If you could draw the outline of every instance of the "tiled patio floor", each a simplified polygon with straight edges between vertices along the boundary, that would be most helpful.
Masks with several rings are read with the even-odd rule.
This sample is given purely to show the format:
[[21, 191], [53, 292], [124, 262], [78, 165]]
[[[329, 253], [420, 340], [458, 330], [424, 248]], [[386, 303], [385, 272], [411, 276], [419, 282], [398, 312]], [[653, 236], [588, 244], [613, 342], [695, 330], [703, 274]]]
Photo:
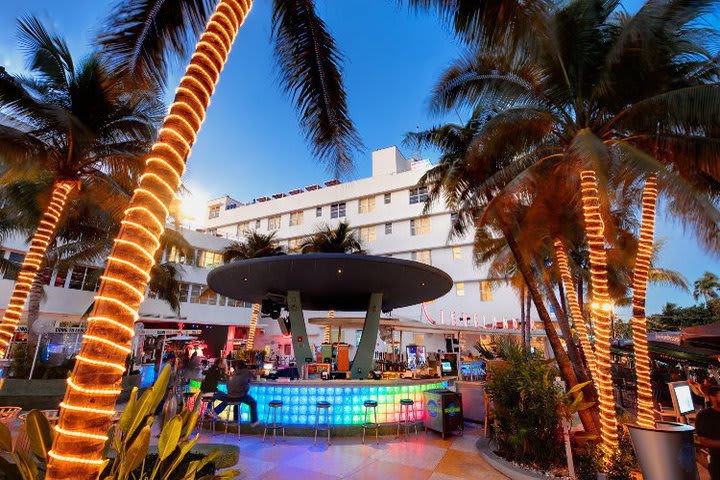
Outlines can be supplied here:
[[[377, 479], [382, 480], [452, 480], [469, 479], [496, 480], [507, 478], [484, 461], [474, 448], [482, 429], [468, 425], [464, 435], [448, 437], [445, 441], [436, 433], [420, 431], [417, 437], [411, 435], [404, 440], [389, 436], [381, 437], [378, 446], [372, 442], [362, 445], [360, 437], [333, 438], [329, 447], [318, 439], [318, 446], [313, 446], [312, 438], [300, 437], [289, 437], [273, 446], [270, 440], [264, 446], [259, 436], [250, 435], [242, 436], [239, 441], [234, 435], [228, 435], [227, 442], [236, 442], [240, 448], [240, 461], [235, 468], [241, 471], [241, 480], [268, 480], [272, 479], [295, 480]], [[223, 434], [202, 434], [201, 442], [223, 443]]]

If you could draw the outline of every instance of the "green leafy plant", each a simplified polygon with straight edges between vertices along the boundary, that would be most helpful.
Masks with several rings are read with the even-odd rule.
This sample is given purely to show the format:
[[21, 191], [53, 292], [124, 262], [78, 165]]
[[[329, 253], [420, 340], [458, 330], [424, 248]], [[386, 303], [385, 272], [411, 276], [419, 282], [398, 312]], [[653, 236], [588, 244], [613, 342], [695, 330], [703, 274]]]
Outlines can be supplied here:
[[494, 369], [485, 386], [494, 403], [495, 433], [499, 454], [507, 459], [539, 469], [545, 470], [564, 464], [564, 458], [560, 425], [561, 420], [559, 406], [563, 395], [562, 390], [553, 382], [558, 373], [552, 365], [539, 354], [525, 351], [517, 344], [509, 343], [502, 345], [501, 357], [508, 363], [502, 368]]
[[[111, 431], [105, 453], [107, 461], [100, 478], [106, 480], [168, 480], [178, 478], [189, 480], [199, 478], [203, 480], [236, 478], [237, 471], [227, 470], [220, 473], [201, 476], [219, 455], [217, 451], [192, 459], [188, 455], [199, 439], [199, 435], [191, 436], [198, 419], [198, 409], [200, 402], [196, 401], [194, 410], [184, 409], [165, 424], [160, 434], [156, 454], [148, 454], [151, 435], [151, 428], [155, 418], [154, 413], [166, 392], [170, 376], [170, 366], [165, 366], [155, 384], [138, 397], [136, 387], [131, 393], [128, 403], [117, 424]], [[0, 449], [8, 453], [13, 461], [0, 460], [0, 469], [9, 479], [38, 480], [43, 478], [49, 450], [53, 440], [53, 431], [46, 417], [40, 411], [34, 410], [29, 413], [26, 424], [30, 447], [29, 453], [13, 449], [11, 434], [7, 426], [0, 424]]]

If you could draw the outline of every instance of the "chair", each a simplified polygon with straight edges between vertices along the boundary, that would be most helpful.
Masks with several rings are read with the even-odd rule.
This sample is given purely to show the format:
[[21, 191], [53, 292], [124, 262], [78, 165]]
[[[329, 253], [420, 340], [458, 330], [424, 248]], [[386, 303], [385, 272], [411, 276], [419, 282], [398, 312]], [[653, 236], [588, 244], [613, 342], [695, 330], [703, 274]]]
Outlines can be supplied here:
[[406, 437], [410, 427], [414, 427], [416, 436], [418, 435], [417, 422], [417, 417], [413, 399], [400, 399], [400, 410], [397, 427], [397, 437], [400, 437], [401, 426], [404, 427], [404, 433]]
[[[327, 444], [330, 445], [330, 434], [331, 426], [330, 413], [329, 413], [331, 406], [330, 402], [324, 401], [319, 401], [316, 405], [316, 417], [314, 441], [315, 446], [317, 442], [318, 431], [325, 430], [327, 431]], [[325, 422], [320, 422], [321, 413], [324, 413], [325, 417]]]
[[17, 417], [21, 410], [21, 407], [0, 407], [0, 423], [2, 423], [9, 427], [13, 420]]
[[[240, 434], [242, 421], [242, 414], [241, 410], [242, 406], [242, 402], [238, 400], [225, 400], [227, 405], [225, 411], [230, 407], [233, 417], [233, 421], [230, 420], [230, 412], [224, 421], [225, 426], [224, 433], [223, 441], [225, 441], [227, 437], [228, 427], [230, 423], [234, 423], [237, 425], [237, 429], [238, 439], [240, 438]], [[235, 414], [235, 407], [237, 407], [237, 417]]]
[[[205, 420], [207, 419], [209, 412], [214, 406], [214, 393], [201, 393], [199, 398], [200, 406], [198, 410], [198, 428], [200, 432], [204, 427]], [[215, 432], [215, 422], [216, 420], [214, 416], [211, 416], [210, 419], [212, 431], [213, 435]]]
[[[378, 402], [373, 400], [367, 400], [363, 402], [364, 410], [364, 419], [362, 427], [363, 431], [362, 442], [364, 444], [367, 429], [375, 429], [376, 445], [379, 443], [378, 437], [379, 433], [379, 425], [377, 421], [377, 412]], [[368, 415], [372, 408], [373, 416], [373, 422], [368, 422]]]
[[[283, 412], [283, 402], [279, 400], [274, 400], [269, 403], [269, 408], [266, 414], [265, 424], [263, 434], [263, 444], [265, 441], [267, 430], [272, 430], [273, 436], [273, 446], [276, 442], [276, 434], [277, 430], [282, 430], [283, 441], [285, 438], [284, 413]], [[270, 417], [272, 411], [272, 422], [270, 422]], [[279, 411], [280, 419], [278, 422], [278, 412]]]

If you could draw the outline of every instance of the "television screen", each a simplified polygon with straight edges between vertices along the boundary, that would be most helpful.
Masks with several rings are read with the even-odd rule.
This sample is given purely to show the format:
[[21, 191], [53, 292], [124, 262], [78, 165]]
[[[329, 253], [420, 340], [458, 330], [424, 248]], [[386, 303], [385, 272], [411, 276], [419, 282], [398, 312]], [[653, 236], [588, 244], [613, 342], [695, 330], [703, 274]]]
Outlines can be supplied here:
[[685, 384], [679, 384], [672, 386], [674, 387], [675, 395], [677, 399], [677, 403], [680, 414], [685, 414], [691, 412], [695, 410], [690, 388], [688, 384], [684, 383]]
[[441, 364], [442, 372], [446, 372], [444, 373], [450, 372], [452, 371], [452, 367], [451, 362], [443, 361]]

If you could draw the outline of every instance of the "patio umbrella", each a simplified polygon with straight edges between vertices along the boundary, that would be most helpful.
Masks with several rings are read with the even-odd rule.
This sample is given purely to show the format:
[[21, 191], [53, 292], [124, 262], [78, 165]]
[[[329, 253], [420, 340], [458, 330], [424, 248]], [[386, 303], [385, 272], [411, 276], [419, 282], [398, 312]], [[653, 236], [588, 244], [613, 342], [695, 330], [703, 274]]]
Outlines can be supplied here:
[[681, 330], [681, 335], [682, 341], [695, 345], [713, 348], [720, 350], [720, 322], [717, 322], [709, 324], [683, 328]]

